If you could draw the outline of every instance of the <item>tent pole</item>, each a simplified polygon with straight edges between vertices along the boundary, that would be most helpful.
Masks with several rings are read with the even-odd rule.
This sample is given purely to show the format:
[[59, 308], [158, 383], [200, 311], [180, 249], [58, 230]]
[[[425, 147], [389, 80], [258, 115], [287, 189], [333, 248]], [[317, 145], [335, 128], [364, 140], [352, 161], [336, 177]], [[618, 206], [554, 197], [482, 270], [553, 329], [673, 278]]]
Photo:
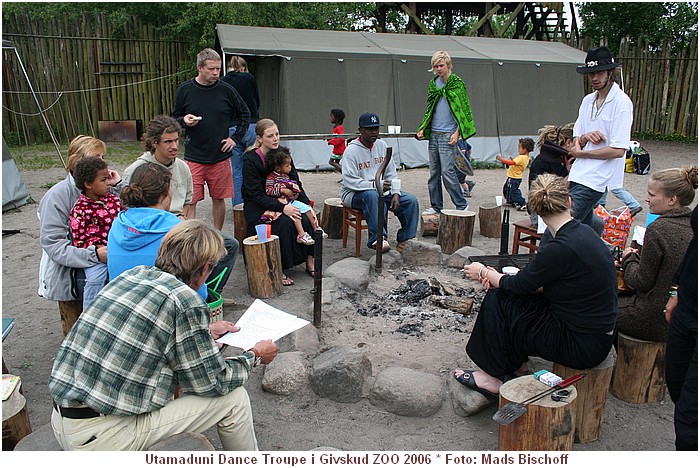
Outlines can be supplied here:
[[37, 97], [22, 61], [16, 48], [15, 49], [15, 54], [17, 58], [26, 80], [30, 89], [32, 95], [38, 108], [41, 116], [45, 124], [53, 142], [60, 160], [65, 168], [67, 168], [65, 161], [60, 151], [59, 145], [54, 134], [46, 117], [43, 109]]

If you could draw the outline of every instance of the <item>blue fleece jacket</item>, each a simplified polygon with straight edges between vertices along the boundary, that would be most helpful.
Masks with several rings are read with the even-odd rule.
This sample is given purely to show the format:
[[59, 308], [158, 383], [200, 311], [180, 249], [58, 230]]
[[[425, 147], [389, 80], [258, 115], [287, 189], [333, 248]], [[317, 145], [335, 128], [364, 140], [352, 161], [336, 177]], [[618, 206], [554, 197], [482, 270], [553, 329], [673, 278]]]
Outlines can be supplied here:
[[[165, 235], [172, 227], [181, 222], [180, 218], [169, 212], [154, 208], [129, 208], [119, 214], [113, 223], [108, 236], [108, 268], [110, 280], [114, 279], [125, 271], [140, 265], [154, 266], [158, 250]], [[206, 283], [197, 291], [206, 302], [208, 293]]]

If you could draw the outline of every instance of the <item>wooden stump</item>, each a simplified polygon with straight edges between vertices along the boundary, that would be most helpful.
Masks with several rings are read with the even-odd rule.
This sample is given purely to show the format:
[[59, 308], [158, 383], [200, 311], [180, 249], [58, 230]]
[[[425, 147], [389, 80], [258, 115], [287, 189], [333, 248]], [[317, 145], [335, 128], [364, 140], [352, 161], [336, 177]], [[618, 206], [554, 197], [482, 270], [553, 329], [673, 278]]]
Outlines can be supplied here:
[[82, 312], [83, 306], [83, 300], [75, 300], [73, 301], [58, 301], [58, 303], [61, 320], [63, 335], [66, 336]]
[[343, 206], [340, 198], [328, 198], [325, 199], [319, 222], [321, 227], [327, 234], [329, 239], [342, 239], [343, 225]]
[[250, 296], [257, 298], [268, 298], [275, 297], [281, 294], [283, 289], [283, 285], [282, 280], [283, 276], [280, 249], [280, 244], [278, 236], [273, 235], [265, 242], [258, 241], [257, 236], [252, 236], [244, 239], [243, 244], [246, 260], [246, 270]]
[[[575, 428], [575, 402], [578, 395], [574, 386], [569, 386], [570, 395], [564, 400], [557, 402], [547, 396], [528, 405], [526, 413], [507, 425], [499, 425], [499, 431], [498, 450], [513, 451], [571, 451], [573, 447]], [[549, 388], [547, 385], [537, 380], [531, 375], [526, 375], [506, 382], [500, 389], [500, 406], [510, 402], [520, 403]]]
[[479, 206], [479, 229], [482, 236], [489, 238], [500, 238], [501, 234], [501, 228], [502, 206]]
[[246, 237], [247, 223], [243, 212], [244, 204], [240, 203], [233, 207], [233, 222], [234, 236], [241, 246]]
[[630, 403], [650, 403], [662, 401], [665, 395], [666, 387], [664, 378], [665, 368], [665, 352], [666, 344], [662, 342], [655, 342], [640, 340], [619, 332], [618, 337], [617, 360], [614, 370], [613, 377], [612, 392], [614, 396], [623, 401]]
[[436, 214], [426, 215], [421, 214], [420, 227], [421, 235], [425, 237], [432, 236], [436, 236], [438, 232], [440, 215], [437, 212]]
[[615, 362], [615, 352], [613, 348], [606, 359], [597, 366], [589, 369], [581, 370], [573, 369], [555, 362], [552, 371], [563, 379], [582, 373], [586, 374], [585, 378], [576, 383], [578, 396], [575, 402], [576, 408], [576, 419], [575, 442], [580, 443], [588, 443], [599, 439], [602, 428], [602, 421]]
[[437, 244], [441, 246], [443, 253], [451, 254], [460, 248], [466, 246], [471, 246], [472, 242], [475, 218], [476, 214], [470, 211], [454, 210], [442, 210], [440, 214], [437, 240]]
[[20, 393], [21, 381], [15, 388], [10, 396], [7, 400], [2, 402], [2, 414], [3, 418], [2, 429], [2, 450], [7, 451], [14, 450], [14, 448], [20, 440], [32, 432], [25, 397]]

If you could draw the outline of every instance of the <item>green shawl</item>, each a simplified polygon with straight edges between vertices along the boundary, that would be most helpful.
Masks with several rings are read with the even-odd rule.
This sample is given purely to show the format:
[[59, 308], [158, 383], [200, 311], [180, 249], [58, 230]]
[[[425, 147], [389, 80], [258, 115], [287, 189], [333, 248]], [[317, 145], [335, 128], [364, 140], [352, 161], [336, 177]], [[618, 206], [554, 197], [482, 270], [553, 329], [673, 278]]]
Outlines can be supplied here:
[[424, 134], [424, 138], [429, 139], [431, 129], [429, 125], [433, 112], [440, 96], [444, 96], [447, 101], [454, 118], [458, 124], [461, 134], [461, 138], [465, 140], [476, 134], [476, 130], [473, 118], [465, 82], [452, 72], [443, 88], [438, 88], [435, 84], [436, 77], [430, 80], [427, 100], [428, 106], [423, 120], [418, 130], [423, 130]]

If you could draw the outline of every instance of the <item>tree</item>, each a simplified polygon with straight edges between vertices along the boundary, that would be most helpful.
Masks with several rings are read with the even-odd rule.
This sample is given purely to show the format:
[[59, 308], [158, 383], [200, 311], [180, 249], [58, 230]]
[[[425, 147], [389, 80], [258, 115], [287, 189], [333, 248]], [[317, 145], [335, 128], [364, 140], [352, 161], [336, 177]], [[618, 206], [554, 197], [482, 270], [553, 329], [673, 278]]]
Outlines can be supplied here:
[[608, 46], [614, 54], [618, 52], [622, 37], [629, 36], [633, 43], [648, 43], [651, 48], [659, 48], [664, 41], [669, 41], [675, 49], [685, 48], [698, 33], [698, 3], [672, 2], [584, 2], [577, 5], [582, 21], [582, 33], [597, 42], [607, 40]]

